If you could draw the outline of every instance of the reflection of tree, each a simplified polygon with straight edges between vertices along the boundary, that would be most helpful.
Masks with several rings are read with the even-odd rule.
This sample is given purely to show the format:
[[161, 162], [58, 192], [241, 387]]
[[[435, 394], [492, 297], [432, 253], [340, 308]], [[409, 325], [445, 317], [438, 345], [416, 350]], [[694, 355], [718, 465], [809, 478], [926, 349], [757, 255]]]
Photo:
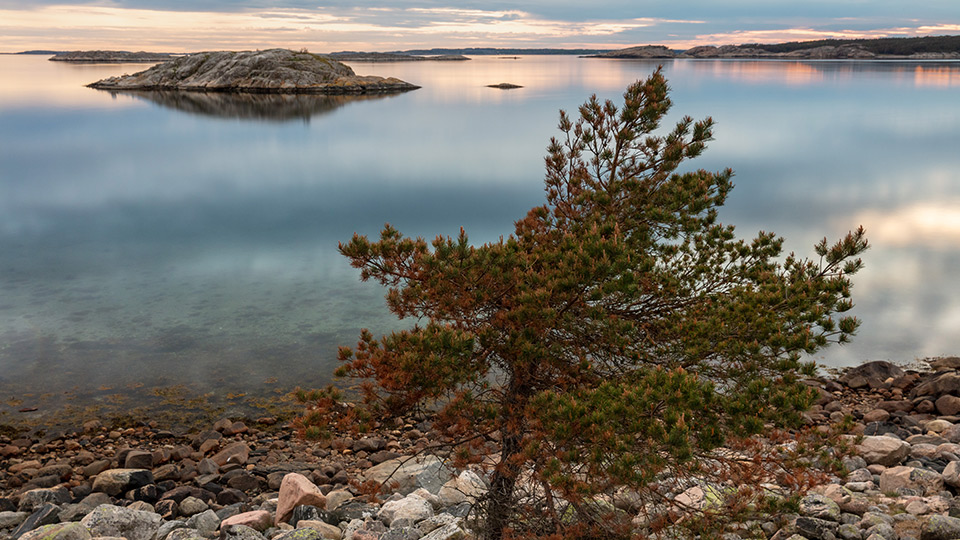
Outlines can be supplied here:
[[127, 95], [146, 100], [171, 108], [193, 114], [231, 118], [283, 121], [298, 119], [307, 120], [313, 116], [330, 112], [351, 102], [384, 98], [390, 96], [382, 94], [340, 95], [248, 93], [177, 91], [111, 91], [112, 95]]

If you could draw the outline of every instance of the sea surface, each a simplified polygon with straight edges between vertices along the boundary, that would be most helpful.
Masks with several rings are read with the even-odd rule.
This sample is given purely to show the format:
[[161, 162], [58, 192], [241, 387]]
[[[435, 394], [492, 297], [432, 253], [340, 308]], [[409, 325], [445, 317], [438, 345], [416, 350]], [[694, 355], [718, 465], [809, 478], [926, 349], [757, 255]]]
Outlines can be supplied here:
[[[375, 236], [386, 221], [412, 236], [456, 235], [462, 226], [477, 244], [511, 233], [514, 221], [543, 200], [543, 157], [561, 108], [573, 112], [591, 94], [618, 100], [627, 85], [650, 74], [657, 62], [566, 57], [476, 57], [467, 62], [352, 63], [357, 73], [396, 76], [423, 88], [391, 97], [241, 96], [157, 93], [113, 94], [83, 87], [99, 78], [146, 69], [143, 65], [77, 65], [49, 62], [43, 56], [0, 56], [0, 423], [99, 407], [132, 408], [153, 397], [204, 395], [237, 411], [268, 395], [277, 398], [294, 386], [317, 387], [330, 383], [338, 346], [354, 343], [362, 327], [381, 334], [407, 325], [388, 314], [379, 285], [363, 282], [336, 249], [355, 232]], [[664, 62], [675, 105], [670, 118], [713, 116], [716, 139], [691, 167], [736, 170], [736, 186], [720, 216], [744, 237], [771, 230], [785, 237], [787, 249], [812, 256], [812, 244], [863, 225], [872, 244], [853, 290], [862, 327], [850, 346], [825, 348], [813, 358], [834, 368], [876, 359], [905, 363], [925, 357], [960, 354], [960, 62], [677, 60]], [[501, 81], [524, 86], [513, 90], [486, 88]]]

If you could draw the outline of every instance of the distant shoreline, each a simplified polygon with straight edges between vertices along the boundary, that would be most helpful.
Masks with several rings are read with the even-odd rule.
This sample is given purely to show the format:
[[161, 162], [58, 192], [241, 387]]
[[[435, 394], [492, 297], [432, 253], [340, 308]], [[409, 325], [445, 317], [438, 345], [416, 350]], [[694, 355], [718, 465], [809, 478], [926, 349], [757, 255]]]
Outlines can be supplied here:
[[[396, 61], [404, 57], [415, 57], [419, 60], [435, 59], [456, 60], [453, 56], [510, 56], [573, 55], [587, 57], [632, 59], [775, 59], [798, 60], [960, 60], [960, 35], [902, 38], [854, 39], [833, 39], [766, 44], [756, 43], [734, 45], [700, 46], [682, 50], [669, 48], [662, 45], [643, 45], [617, 49], [545, 48], [501, 48], [487, 47], [419, 49], [379, 52], [342, 51], [319, 54], [330, 57], [364, 61]], [[17, 55], [88, 55], [107, 52], [123, 55], [138, 55], [177, 56], [189, 53], [131, 53], [124, 51], [55, 51], [38, 49], [4, 54]]]

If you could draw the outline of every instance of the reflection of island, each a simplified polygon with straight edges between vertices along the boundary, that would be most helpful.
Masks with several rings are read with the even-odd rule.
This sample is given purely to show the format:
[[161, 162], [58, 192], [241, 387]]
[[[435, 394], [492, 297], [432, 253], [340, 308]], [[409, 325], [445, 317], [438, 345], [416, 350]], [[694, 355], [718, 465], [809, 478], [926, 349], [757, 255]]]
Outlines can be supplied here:
[[382, 94], [344, 95], [292, 94], [272, 94], [178, 91], [110, 91], [111, 95], [127, 95], [153, 102], [160, 105], [192, 114], [228, 118], [285, 121], [300, 119], [307, 120], [313, 116], [331, 112], [351, 102], [386, 98], [390, 96]]

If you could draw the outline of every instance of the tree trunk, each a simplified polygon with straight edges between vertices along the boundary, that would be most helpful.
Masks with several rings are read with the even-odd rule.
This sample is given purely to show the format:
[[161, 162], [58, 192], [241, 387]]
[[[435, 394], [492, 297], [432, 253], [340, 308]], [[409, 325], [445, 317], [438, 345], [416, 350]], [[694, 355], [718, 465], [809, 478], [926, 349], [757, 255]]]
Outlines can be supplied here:
[[485, 540], [502, 540], [505, 529], [509, 526], [511, 516], [514, 512], [513, 494], [520, 468], [515, 458], [520, 451], [520, 434], [515, 434], [501, 436], [501, 455], [500, 462], [491, 479], [491, 485], [486, 506]]

